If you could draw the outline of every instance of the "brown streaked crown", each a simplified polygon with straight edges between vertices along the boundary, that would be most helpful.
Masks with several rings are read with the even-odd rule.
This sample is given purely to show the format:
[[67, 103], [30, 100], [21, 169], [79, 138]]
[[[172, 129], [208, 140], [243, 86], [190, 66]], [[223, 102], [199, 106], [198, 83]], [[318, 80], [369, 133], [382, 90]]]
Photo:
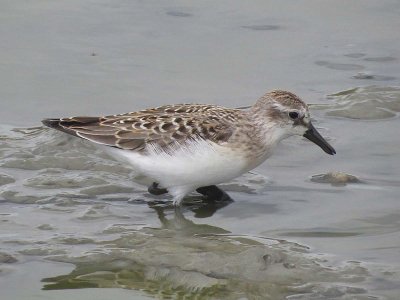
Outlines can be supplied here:
[[263, 119], [266, 115], [269, 119], [277, 121], [284, 118], [289, 110], [303, 110], [307, 111], [308, 109], [307, 105], [296, 95], [290, 92], [281, 90], [274, 90], [265, 94], [260, 98], [257, 101], [252, 108], [252, 112], [254, 113], [256, 117]]
[[266, 94], [267, 95], [272, 98], [276, 101], [285, 106], [295, 108], [299, 108], [306, 107], [306, 104], [296, 95], [292, 93], [287, 91], [278, 90], [274, 90]]
[[265, 94], [260, 98], [259, 99], [254, 106], [259, 105], [271, 104], [275, 102], [280, 104], [284, 106], [296, 109], [306, 108], [307, 106], [298, 96], [290, 92], [281, 90], [274, 90]]

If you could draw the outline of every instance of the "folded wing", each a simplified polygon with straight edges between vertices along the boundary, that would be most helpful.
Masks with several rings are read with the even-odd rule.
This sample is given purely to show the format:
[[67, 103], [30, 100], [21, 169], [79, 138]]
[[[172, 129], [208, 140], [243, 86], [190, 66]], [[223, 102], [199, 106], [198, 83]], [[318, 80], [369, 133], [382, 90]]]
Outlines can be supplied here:
[[234, 128], [226, 119], [217, 117], [209, 110], [213, 110], [213, 106], [205, 105], [168, 105], [162, 107], [124, 114], [99, 117], [76, 117], [57, 119], [46, 119], [42, 121], [44, 125], [75, 136], [100, 144], [127, 150], [138, 151], [145, 151], [147, 146], [150, 145], [164, 149], [172, 146], [181, 145], [191, 140], [200, 138], [209, 140], [216, 143], [221, 144], [227, 141], [233, 133]]

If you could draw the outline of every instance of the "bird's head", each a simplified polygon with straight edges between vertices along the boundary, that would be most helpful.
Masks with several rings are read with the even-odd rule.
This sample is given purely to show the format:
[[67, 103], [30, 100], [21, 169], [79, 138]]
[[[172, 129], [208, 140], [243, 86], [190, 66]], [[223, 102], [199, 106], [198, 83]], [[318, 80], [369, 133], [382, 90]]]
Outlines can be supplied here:
[[258, 100], [251, 111], [257, 119], [267, 119], [268, 124], [273, 124], [274, 129], [279, 134], [278, 140], [294, 135], [299, 135], [305, 137], [319, 146], [329, 155], [337, 154], [333, 147], [320, 135], [311, 122], [309, 111], [307, 104], [294, 94], [286, 91], [275, 90], [266, 94]]

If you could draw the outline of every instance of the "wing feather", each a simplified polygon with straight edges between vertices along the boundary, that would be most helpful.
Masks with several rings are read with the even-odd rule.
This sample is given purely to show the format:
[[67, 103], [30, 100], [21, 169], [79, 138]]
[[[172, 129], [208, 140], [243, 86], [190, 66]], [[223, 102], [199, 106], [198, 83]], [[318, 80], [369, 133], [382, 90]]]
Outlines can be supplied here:
[[[232, 136], [235, 127], [231, 125], [236, 115], [236, 110], [232, 110], [228, 117], [224, 116], [218, 116], [221, 110], [221, 107], [206, 105], [188, 105], [181, 104], [177, 105], [170, 105], [124, 114], [101, 117], [77, 117], [57, 119], [46, 119], [42, 121], [44, 125], [96, 143], [127, 150], [141, 151], [146, 150], [146, 145], [157, 146], [164, 149], [172, 145], [183, 144], [192, 139], [200, 138], [207, 139], [219, 144], [226, 142]], [[227, 109], [223, 109], [226, 115]]]

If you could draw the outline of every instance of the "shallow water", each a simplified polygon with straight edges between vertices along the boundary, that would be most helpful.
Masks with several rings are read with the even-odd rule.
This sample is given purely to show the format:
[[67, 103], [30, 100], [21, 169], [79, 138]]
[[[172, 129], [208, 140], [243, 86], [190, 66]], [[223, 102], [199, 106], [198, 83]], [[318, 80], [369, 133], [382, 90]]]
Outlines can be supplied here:
[[[299, 1], [295, 3], [279, 1], [225, 1], [192, 3], [176, 1], [165, 4], [152, 2], [100, 1], [39, 2], [29, 3], [6, 2], [0, 12], [0, 35], [5, 42], [0, 50], [1, 107], [0, 150], [0, 290], [6, 299], [58, 298], [85, 297], [131, 299], [174, 298], [223, 299], [397, 299], [400, 292], [400, 208], [398, 202], [400, 187], [400, 125], [399, 50], [400, 4], [396, 1]], [[222, 186], [236, 201], [222, 204], [206, 203], [196, 194], [189, 196], [181, 213], [173, 211], [168, 198], [149, 195], [132, 169], [115, 161], [93, 145], [40, 126], [39, 120], [46, 117], [119, 113], [167, 103], [190, 102], [214, 103], [229, 106], [247, 106], [267, 90], [278, 87], [292, 90], [310, 103], [315, 125], [337, 150], [337, 155], [330, 157], [308, 141], [298, 138], [285, 140], [270, 160], [250, 173]]]

